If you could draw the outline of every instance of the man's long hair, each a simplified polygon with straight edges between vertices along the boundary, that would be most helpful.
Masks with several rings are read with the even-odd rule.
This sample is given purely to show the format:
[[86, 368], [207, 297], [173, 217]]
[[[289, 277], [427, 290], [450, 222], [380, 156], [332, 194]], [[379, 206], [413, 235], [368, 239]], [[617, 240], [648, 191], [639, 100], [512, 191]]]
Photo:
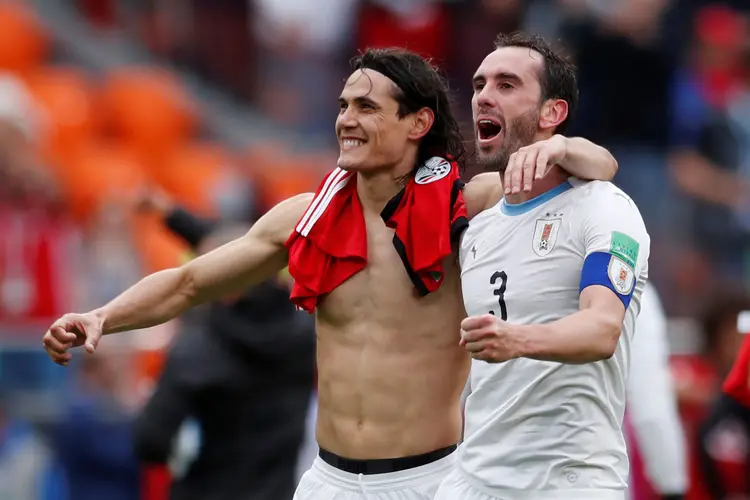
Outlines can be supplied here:
[[387, 49], [368, 49], [352, 60], [353, 70], [371, 69], [387, 77], [395, 83], [393, 98], [399, 103], [398, 114], [399, 119], [428, 107], [434, 114], [434, 122], [431, 128], [423, 138], [419, 146], [417, 167], [433, 156], [440, 156], [456, 162], [462, 172], [465, 166], [466, 151], [457, 120], [454, 115], [447, 82], [430, 61], [414, 53], [401, 48], [389, 48]]

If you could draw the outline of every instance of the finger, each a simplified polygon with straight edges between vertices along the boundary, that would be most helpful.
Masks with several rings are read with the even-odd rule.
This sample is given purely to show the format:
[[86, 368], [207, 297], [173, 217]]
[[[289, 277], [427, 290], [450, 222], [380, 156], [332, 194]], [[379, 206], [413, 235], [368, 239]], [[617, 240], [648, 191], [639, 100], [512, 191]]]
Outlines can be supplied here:
[[545, 151], [540, 151], [537, 157], [536, 162], [536, 176], [535, 174], [536, 179], [540, 179], [544, 177], [547, 173], [549, 165], [549, 156]]
[[72, 343], [68, 342], [62, 342], [53, 336], [47, 333], [43, 339], [43, 345], [45, 348], [58, 353], [62, 353], [66, 351], [72, 347]]
[[54, 352], [46, 348], [46, 352], [53, 362], [59, 365], [66, 366], [72, 358], [71, 354], [67, 352], [63, 353]]
[[511, 193], [511, 173], [512, 173], [517, 155], [517, 153], [513, 153], [510, 157], [504, 173], [503, 183], [504, 187], [504, 191], [506, 195]]
[[460, 326], [462, 330], [468, 331], [492, 325], [496, 321], [499, 319], [495, 316], [490, 314], [485, 314], [483, 315], [475, 316], [471, 316], [466, 318], [462, 321]]
[[512, 171], [510, 173], [511, 178], [510, 182], [511, 192], [513, 194], [518, 194], [521, 190], [522, 177], [523, 173], [522, 168], [526, 157], [526, 153], [519, 151], [516, 156]]
[[467, 331], [463, 334], [463, 338], [466, 344], [483, 340], [484, 339], [488, 339], [495, 336], [494, 329], [488, 327]]
[[49, 331], [50, 335], [59, 341], [63, 343], [73, 343], [77, 339], [77, 335], [66, 328], [60, 325], [56, 325], [51, 327]]
[[89, 354], [94, 353], [98, 345], [101, 335], [101, 331], [99, 329], [89, 332], [87, 332], [85, 344], [85, 349]]
[[522, 168], [523, 180], [522, 178], [523, 185], [523, 189], [526, 193], [531, 191], [534, 177], [534, 172], [536, 168], [537, 164], [537, 158], [539, 154], [539, 149], [534, 149], [526, 155]]
[[488, 350], [484, 350], [479, 352], [471, 354], [472, 359], [483, 361], [489, 363], [493, 363], [497, 362], [492, 352]]
[[472, 353], [472, 355], [480, 353], [485, 350], [487, 346], [486, 342], [480, 341], [475, 341], [473, 342], [466, 342], [465, 348], [468, 352]]

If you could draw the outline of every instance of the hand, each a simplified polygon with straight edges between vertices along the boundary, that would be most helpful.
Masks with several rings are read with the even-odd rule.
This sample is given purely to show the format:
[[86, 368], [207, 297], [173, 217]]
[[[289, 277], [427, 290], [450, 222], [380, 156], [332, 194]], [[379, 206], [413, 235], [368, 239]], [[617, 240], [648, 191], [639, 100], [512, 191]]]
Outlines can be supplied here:
[[469, 317], [463, 320], [461, 324], [461, 339], [459, 344], [471, 353], [472, 358], [492, 363], [497, 363], [521, 357], [522, 353], [522, 343], [518, 331], [518, 327], [510, 324], [491, 314]]
[[67, 366], [72, 356], [67, 350], [85, 345], [86, 351], [90, 353], [94, 352], [102, 335], [103, 320], [93, 313], [85, 314], [66, 314], [52, 324], [43, 338], [43, 345], [47, 353], [56, 364]]
[[547, 175], [551, 168], [563, 161], [567, 154], [567, 138], [558, 134], [548, 139], [536, 142], [521, 148], [511, 155], [504, 176], [505, 194], [516, 194], [521, 191], [530, 192], [535, 179], [540, 179]]

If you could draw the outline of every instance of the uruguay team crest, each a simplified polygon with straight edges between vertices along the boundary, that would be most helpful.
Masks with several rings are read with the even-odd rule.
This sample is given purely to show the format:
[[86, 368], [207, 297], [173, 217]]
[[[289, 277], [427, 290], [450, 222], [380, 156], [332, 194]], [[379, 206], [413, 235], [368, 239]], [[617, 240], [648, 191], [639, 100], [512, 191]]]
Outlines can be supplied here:
[[608, 276], [613, 286], [618, 293], [625, 295], [631, 293], [635, 282], [635, 275], [632, 269], [622, 260], [612, 254], [608, 267]]
[[553, 219], [549, 220], [537, 220], [534, 233], [532, 244], [533, 251], [540, 257], [544, 257], [552, 251], [556, 242], [559, 231], [561, 225], [562, 219]]
[[451, 170], [451, 165], [446, 159], [439, 157], [432, 157], [423, 164], [417, 171], [415, 178], [415, 182], [418, 184], [427, 184], [441, 179], [447, 176]]

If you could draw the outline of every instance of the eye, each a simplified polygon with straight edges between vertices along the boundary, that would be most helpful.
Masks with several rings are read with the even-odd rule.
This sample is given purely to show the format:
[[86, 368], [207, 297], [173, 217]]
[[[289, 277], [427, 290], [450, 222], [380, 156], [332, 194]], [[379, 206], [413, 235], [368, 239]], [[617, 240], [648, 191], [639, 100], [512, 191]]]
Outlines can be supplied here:
[[344, 112], [347, 108], [348, 106], [346, 102], [341, 101], [339, 104], [340, 106], [340, 112]]
[[370, 111], [375, 110], [375, 106], [369, 103], [362, 103], [361, 105], [361, 109], [363, 110]]
[[474, 86], [474, 88], [475, 92], [479, 92], [484, 88], [485, 84], [483, 83], [476, 83]]
[[501, 90], [502, 89], [506, 89], [505, 90], [515, 88], [510, 83], [506, 82], [505, 82], [500, 85]]

